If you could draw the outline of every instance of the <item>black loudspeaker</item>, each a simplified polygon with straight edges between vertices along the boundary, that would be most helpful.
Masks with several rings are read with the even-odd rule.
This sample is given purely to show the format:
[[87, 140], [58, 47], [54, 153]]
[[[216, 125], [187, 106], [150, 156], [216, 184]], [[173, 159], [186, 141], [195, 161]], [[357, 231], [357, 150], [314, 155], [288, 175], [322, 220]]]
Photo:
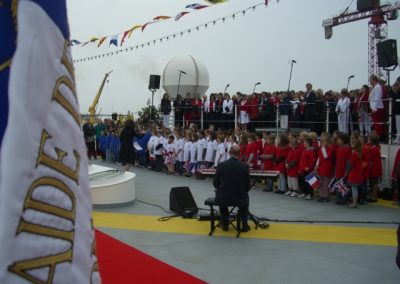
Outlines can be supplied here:
[[149, 89], [152, 90], [158, 90], [160, 87], [160, 82], [161, 76], [159, 75], [150, 75], [149, 84]]
[[116, 113], [112, 113], [111, 117], [112, 115], [112, 120], [116, 121], [118, 118], [118, 114]]
[[170, 211], [172, 211], [180, 215], [182, 215], [185, 211], [189, 211], [193, 213], [197, 213], [198, 212], [198, 208], [196, 203], [190, 190], [189, 187], [173, 187], [175, 188], [171, 188], [170, 195]]
[[396, 40], [391, 39], [387, 39], [389, 40], [382, 41], [377, 44], [378, 64], [379, 67], [390, 67], [398, 64], [397, 45], [397, 44]]
[[357, 3], [357, 10], [360, 11], [365, 11], [372, 10], [380, 6], [380, 0], [358, 0]]

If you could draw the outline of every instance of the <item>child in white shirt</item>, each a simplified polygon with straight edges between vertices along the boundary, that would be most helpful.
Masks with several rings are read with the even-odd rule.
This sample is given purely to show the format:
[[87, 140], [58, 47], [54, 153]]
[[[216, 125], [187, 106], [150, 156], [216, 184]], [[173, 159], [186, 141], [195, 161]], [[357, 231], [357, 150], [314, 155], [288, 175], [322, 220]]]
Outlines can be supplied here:
[[209, 134], [208, 139], [205, 158], [206, 166], [207, 168], [211, 168], [214, 164], [215, 154], [218, 145], [217, 144], [216, 136], [215, 132], [211, 131]]

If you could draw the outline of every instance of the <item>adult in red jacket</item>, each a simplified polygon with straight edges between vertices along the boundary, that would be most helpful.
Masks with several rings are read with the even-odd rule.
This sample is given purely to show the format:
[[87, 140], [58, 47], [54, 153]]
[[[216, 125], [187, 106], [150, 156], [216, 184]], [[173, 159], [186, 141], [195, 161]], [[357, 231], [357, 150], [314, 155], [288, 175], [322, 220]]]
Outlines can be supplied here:
[[316, 161], [315, 149], [311, 146], [313, 142], [311, 138], [307, 137], [304, 141], [304, 148], [305, 148], [301, 156], [299, 168], [299, 174], [304, 193], [298, 196], [301, 197], [305, 197], [306, 200], [310, 200], [313, 194], [313, 190], [311, 186], [307, 183], [305, 179], [307, 175], [313, 171], [315, 169]]
[[244, 95], [243, 99], [240, 102], [238, 106], [239, 118], [239, 122], [241, 125], [242, 130], [246, 130], [248, 125], [250, 121], [250, 103], [247, 98], [248, 97]]
[[371, 145], [371, 153], [371, 165], [369, 177], [370, 179], [370, 184], [372, 192], [372, 198], [368, 201], [371, 202], [377, 202], [379, 188], [379, 184], [382, 177], [382, 168], [381, 155], [379, 141], [379, 136], [375, 134], [371, 134], [369, 137], [369, 142]]
[[349, 167], [346, 174], [348, 183], [351, 187], [353, 203], [347, 207], [351, 208], [357, 208], [358, 204], [358, 188], [362, 183], [363, 179], [362, 166], [362, 161], [361, 157], [362, 153], [362, 148], [360, 139], [353, 137], [351, 140], [352, 153], [349, 162]]
[[320, 177], [321, 186], [319, 192], [320, 190], [320, 197], [317, 202], [329, 202], [329, 184], [331, 180], [333, 175], [334, 161], [334, 152], [335, 148], [331, 144], [331, 139], [330, 134], [324, 132], [321, 136], [321, 146], [318, 152], [317, 172]]
[[[336, 180], [339, 180], [344, 178], [346, 173], [346, 165], [347, 161], [351, 158], [351, 148], [349, 145], [349, 135], [345, 133], [339, 133], [336, 140], [338, 146], [336, 152], [335, 172], [335, 176]], [[346, 198], [342, 196], [338, 191], [337, 194], [337, 200], [334, 204], [341, 205], [345, 205], [347, 202]]]

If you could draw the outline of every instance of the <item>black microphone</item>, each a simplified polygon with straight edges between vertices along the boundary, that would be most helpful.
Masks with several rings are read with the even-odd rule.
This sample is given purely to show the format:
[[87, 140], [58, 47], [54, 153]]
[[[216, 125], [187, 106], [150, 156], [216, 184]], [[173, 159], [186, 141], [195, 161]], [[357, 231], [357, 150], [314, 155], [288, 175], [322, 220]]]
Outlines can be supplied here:
[[187, 73], [186, 72], [182, 70], [178, 70], [179, 72], [185, 74], [186, 76]]
[[355, 75], [351, 75], [350, 77], [349, 75], [349, 79], [351, 79], [355, 77]]
[[296, 63], [298, 62], [295, 60], [291, 60], [291, 62]]
[[230, 84], [228, 83], [225, 88], [224, 92], [225, 94], [226, 90], [230, 87]]

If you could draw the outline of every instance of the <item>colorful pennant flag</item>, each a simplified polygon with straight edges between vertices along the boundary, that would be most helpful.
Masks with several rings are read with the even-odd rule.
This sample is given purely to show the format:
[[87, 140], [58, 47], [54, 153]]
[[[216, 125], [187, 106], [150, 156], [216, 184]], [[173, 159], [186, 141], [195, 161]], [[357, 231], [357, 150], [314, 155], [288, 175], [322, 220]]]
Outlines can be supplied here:
[[122, 46], [125, 41], [125, 38], [129, 35], [130, 31], [130, 30], [126, 31], [125, 31], [121, 40], [121, 42], [120, 46]]
[[[0, 113], [8, 113], [8, 119], [0, 118], [0, 283], [100, 283], [95, 251], [94, 232], [91, 221], [92, 206], [88, 175], [88, 162], [85, 143], [82, 134], [74, 72], [69, 43], [69, 30], [67, 17], [66, 0], [53, 1], [33, 0], [21, 0], [17, 1], [2, 1], [0, 20], [1, 25], [0, 36], [9, 40], [3, 41], [0, 51]], [[40, 45], [32, 45], [32, 42], [40, 42]], [[14, 11], [15, 19], [9, 11]]]
[[158, 16], [153, 19], [153, 20], [157, 21], [158, 20], [166, 20], [172, 18], [169, 16]]
[[110, 42], [109, 41], [109, 46], [113, 45], [118, 46], [118, 34], [116, 34], [112, 36]]
[[102, 37], [102, 39], [101, 37], [97, 46], [98, 47], [99, 47], [103, 44], [107, 37]]
[[131, 29], [129, 31], [128, 38], [130, 38], [133, 32], [137, 29], [141, 28], [143, 26], [141, 25], [136, 25]]
[[80, 45], [81, 43], [79, 40], [73, 39], [70, 41], [71, 45], [71, 46]]
[[150, 21], [152, 22], [148, 22], [142, 26], [142, 33], [144, 30], [147, 26], [158, 22], [159, 21]]
[[182, 17], [191, 12], [180, 12], [177, 16], [176, 14], [175, 21], [176, 21], [180, 20]]
[[208, 5], [203, 5], [195, 3], [196, 4], [191, 4], [186, 6], [185, 8], [188, 9], [193, 9], [198, 10], [209, 7]]
[[223, 3], [229, 1], [227, 0], [204, 0], [207, 2], [211, 4], [218, 4]]

